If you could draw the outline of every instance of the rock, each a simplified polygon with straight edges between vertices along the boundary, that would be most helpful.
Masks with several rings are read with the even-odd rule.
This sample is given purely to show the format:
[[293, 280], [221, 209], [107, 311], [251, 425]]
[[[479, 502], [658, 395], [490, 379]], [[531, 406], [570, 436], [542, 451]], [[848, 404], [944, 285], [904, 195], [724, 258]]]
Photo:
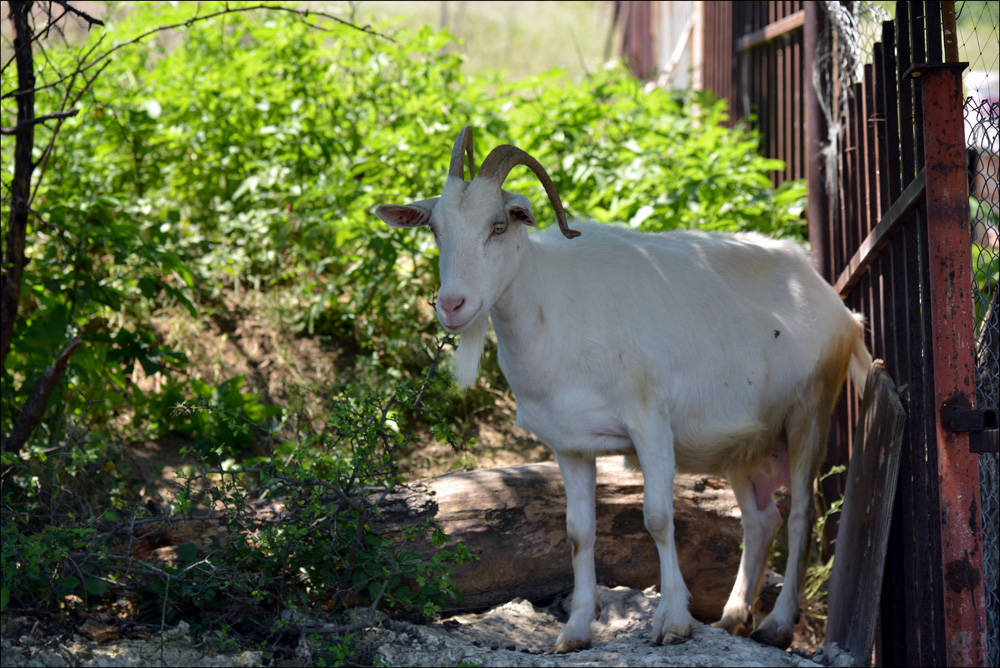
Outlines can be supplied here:
[[731, 636], [719, 629], [702, 625], [695, 626], [691, 640], [678, 645], [653, 646], [650, 642], [651, 622], [659, 597], [651, 588], [643, 591], [621, 587], [613, 589], [599, 587], [601, 612], [594, 624], [595, 639], [593, 648], [567, 654], [548, 654], [562, 625], [568, 598], [545, 608], [539, 608], [524, 600], [516, 600], [482, 614], [456, 616], [431, 625], [417, 625], [393, 620], [388, 628], [373, 629], [378, 657], [388, 664], [402, 666], [428, 666], [457, 665], [462, 662], [483, 666], [767, 666], [819, 666], [812, 661], [747, 639]]
[[81, 634], [98, 643], [102, 643], [111, 640], [118, 639], [120, 636], [117, 628], [101, 622], [93, 618], [89, 618], [83, 623], [75, 628]]

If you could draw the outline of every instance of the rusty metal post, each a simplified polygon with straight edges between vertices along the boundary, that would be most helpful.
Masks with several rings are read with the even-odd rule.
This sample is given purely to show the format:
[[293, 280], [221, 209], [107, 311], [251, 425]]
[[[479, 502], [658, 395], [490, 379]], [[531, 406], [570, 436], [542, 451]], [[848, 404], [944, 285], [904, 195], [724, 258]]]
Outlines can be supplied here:
[[971, 293], [972, 280], [969, 242], [968, 180], [964, 152], [962, 86], [963, 64], [915, 66], [913, 74], [921, 78], [923, 110], [929, 271], [930, 285], [930, 315], [933, 344], [933, 371], [940, 506], [941, 552], [947, 666], [985, 666], [985, 596], [982, 565], [980, 487], [977, 455], [971, 452], [968, 432], [954, 432], [949, 425], [949, 410], [974, 407], [977, 369], [973, 352], [974, 322]]

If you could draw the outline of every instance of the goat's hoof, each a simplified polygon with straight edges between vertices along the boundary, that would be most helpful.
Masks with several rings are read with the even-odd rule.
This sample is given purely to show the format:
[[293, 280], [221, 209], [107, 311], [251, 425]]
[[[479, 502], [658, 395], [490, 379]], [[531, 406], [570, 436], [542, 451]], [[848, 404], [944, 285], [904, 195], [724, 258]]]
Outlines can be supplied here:
[[654, 635], [653, 644], [658, 645], [680, 644], [689, 640], [692, 636], [690, 626], [686, 630], [677, 628], [668, 630], [658, 637]]
[[591, 645], [591, 638], [589, 633], [585, 634], [568, 632], [564, 629], [557, 639], [553, 649], [554, 653], [565, 653], [589, 648]]
[[790, 646], [792, 639], [792, 633], [791, 629], [772, 631], [762, 627], [752, 632], [749, 636], [752, 640], [784, 650]]
[[718, 621], [713, 623], [712, 627], [721, 628], [731, 635], [746, 636], [751, 628], [752, 620], [752, 616], [748, 614], [742, 618], [735, 616], [725, 615]]
[[591, 643], [589, 639], [575, 639], [571, 640], [560, 637], [557, 640], [553, 648], [553, 653], [566, 653], [589, 648]]
[[658, 626], [654, 618], [653, 639], [653, 644], [657, 645], [664, 644], [679, 644], [684, 642], [691, 638], [692, 634], [692, 626], [690, 622], [677, 624], [672, 625], [666, 628], [657, 628]]

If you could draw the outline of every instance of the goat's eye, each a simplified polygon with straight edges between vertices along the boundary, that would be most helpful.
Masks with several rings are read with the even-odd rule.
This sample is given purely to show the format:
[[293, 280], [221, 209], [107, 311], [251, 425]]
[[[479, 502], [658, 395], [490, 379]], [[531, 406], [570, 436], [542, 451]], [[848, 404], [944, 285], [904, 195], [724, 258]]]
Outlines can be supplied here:
[[507, 222], [494, 222], [492, 225], [492, 235], [500, 235], [506, 232], [507, 226]]

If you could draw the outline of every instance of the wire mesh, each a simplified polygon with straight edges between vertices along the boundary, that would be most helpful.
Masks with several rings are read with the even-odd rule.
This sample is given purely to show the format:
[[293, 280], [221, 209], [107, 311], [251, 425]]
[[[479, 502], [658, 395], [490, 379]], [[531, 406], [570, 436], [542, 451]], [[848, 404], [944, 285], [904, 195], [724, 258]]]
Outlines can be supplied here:
[[[997, 410], [1000, 403], [1000, 330], [998, 326], [998, 268], [1000, 264], [999, 227], [1000, 205], [1000, 68], [998, 15], [1000, 11], [994, 2], [964, 2], [956, 4], [961, 59], [970, 63], [965, 75], [965, 132], [969, 160], [970, 220], [974, 282], [973, 289], [976, 323], [977, 405], [982, 409]], [[997, 452], [980, 455], [981, 502], [983, 513], [984, 584], [986, 593], [987, 650], [990, 666], [998, 666], [1000, 609], [998, 582], [1000, 502]]]

